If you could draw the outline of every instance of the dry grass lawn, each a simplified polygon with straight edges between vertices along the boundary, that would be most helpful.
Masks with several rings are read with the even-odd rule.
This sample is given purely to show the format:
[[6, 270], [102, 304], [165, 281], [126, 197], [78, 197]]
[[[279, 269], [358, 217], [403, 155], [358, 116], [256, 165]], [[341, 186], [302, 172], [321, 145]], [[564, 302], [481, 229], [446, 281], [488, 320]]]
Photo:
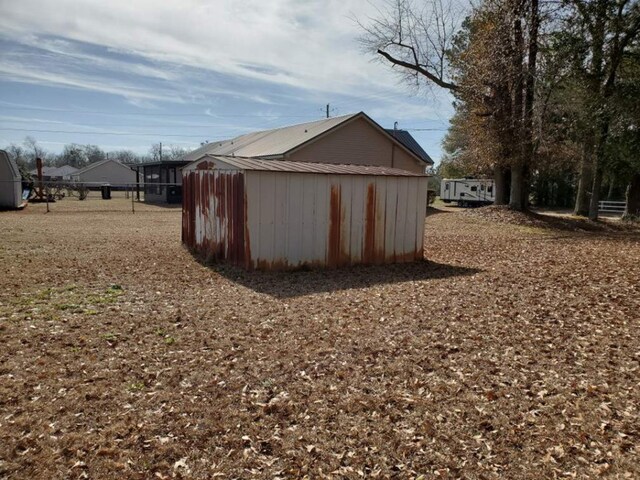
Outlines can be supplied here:
[[533, 224], [489, 209], [468, 214], [445, 208], [426, 218], [426, 262], [412, 265], [288, 273], [251, 273], [199, 264], [180, 244], [180, 210], [138, 205], [134, 215], [125, 199], [93, 200], [65, 199], [44, 215], [45, 205], [30, 205], [22, 212], [0, 212], [0, 477], [13, 479], [104, 478], [512, 478], [640, 478], [640, 232], [608, 226], [573, 230], [571, 219], [548, 225], [539, 218]]

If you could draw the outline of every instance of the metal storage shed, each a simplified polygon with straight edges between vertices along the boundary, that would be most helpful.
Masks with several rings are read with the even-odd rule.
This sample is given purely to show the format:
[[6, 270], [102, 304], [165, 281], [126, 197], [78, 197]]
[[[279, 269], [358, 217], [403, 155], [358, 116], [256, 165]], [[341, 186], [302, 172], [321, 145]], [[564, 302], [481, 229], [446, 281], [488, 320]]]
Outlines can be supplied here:
[[326, 164], [212, 156], [208, 155], [183, 167], [183, 211], [182, 240], [187, 247], [211, 259], [230, 262], [248, 269], [291, 269], [303, 266], [334, 267], [358, 264], [374, 264], [415, 261], [423, 258], [423, 235], [427, 193], [427, 176], [402, 170], [380, 167]]
[[0, 209], [13, 209], [23, 207], [21, 175], [17, 165], [8, 155], [4, 150], [0, 150]]

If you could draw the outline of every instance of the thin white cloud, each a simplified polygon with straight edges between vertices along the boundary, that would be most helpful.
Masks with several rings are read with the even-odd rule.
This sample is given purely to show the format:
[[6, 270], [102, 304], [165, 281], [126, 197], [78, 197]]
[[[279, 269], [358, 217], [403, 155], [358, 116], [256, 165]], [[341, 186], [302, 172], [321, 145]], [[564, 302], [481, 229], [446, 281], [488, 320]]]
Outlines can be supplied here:
[[[300, 1], [295, 0], [245, 1], [223, 0], [214, 2], [196, 1], [114, 0], [107, 2], [92, 0], [59, 0], [55, 2], [32, 0], [4, 2], [0, 28], [13, 38], [33, 38], [32, 31], [108, 47], [118, 52], [129, 52], [154, 60], [207, 69], [226, 74], [308, 89], [347, 94], [360, 92], [364, 88], [382, 88], [394, 78], [385, 67], [369, 62], [354, 40], [359, 31], [351, 18], [352, 13], [366, 15], [373, 9], [368, 3], [356, 0]], [[63, 42], [54, 42], [45, 47], [69, 55], [80, 55]]]

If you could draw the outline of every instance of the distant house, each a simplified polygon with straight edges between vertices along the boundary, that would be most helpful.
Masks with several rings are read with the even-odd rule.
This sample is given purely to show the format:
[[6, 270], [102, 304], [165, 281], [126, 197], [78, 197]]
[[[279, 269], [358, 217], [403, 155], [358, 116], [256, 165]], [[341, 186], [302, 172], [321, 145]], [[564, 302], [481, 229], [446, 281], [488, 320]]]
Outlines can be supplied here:
[[109, 184], [117, 188], [124, 188], [129, 185], [134, 185], [136, 182], [136, 173], [132, 168], [112, 159], [106, 159], [106, 160], [95, 162], [75, 172], [71, 175], [71, 179], [77, 182], [93, 184], [97, 187], [103, 184]]
[[[59, 167], [43, 167], [42, 170], [43, 181], [63, 181], [72, 179], [72, 175], [78, 171], [78, 169], [72, 166], [68, 165], [64, 165]], [[31, 175], [35, 178], [38, 173], [36, 168], [30, 171]]]

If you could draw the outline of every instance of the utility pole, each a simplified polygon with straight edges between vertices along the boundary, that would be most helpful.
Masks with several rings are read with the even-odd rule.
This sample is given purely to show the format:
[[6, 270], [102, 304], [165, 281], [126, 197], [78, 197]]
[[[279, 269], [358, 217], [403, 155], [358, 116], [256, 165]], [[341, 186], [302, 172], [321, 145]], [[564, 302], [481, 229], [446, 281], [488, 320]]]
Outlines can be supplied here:
[[326, 107], [326, 118], [330, 118], [329, 117], [330, 104], [327, 104]]
[[159, 159], [161, 163], [162, 161], [162, 142], [160, 142], [159, 145]]

